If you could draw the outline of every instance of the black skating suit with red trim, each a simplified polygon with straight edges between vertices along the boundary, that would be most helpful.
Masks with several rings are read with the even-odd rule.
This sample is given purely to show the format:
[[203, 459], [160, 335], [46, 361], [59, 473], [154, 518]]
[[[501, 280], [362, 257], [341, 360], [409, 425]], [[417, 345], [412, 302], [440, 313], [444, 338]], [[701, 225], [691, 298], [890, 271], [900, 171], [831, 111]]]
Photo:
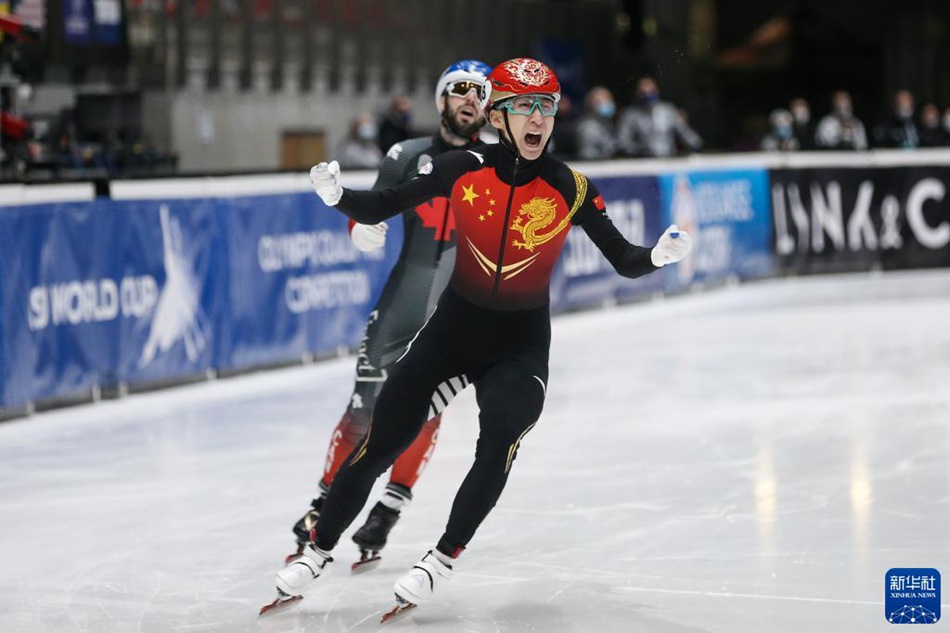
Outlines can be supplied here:
[[480, 428], [474, 463], [457, 494], [439, 550], [453, 557], [465, 547], [502, 492], [521, 441], [540, 416], [547, 386], [550, 336], [549, 283], [554, 266], [573, 225], [582, 228], [621, 275], [635, 277], [657, 270], [650, 260], [650, 249], [630, 244], [612, 224], [594, 184], [547, 154], [532, 162], [517, 158], [508, 147], [502, 144], [442, 154], [415, 180], [391, 189], [370, 192], [345, 190], [337, 208], [359, 223], [375, 223], [434, 197], [447, 197], [455, 219], [457, 252], [451, 280], [431, 317], [393, 369], [378, 399], [368, 435], [339, 470], [316, 526], [316, 545], [329, 551], [365, 503], [374, 481], [414, 438], [434, 407], [470, 382], [475, 385]]

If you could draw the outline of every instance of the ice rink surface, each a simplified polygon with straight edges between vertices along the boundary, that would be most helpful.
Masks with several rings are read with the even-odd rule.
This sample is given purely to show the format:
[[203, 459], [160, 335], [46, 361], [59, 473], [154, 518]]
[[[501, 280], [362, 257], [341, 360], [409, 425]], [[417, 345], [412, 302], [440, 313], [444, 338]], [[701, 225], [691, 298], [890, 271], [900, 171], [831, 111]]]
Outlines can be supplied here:
[[[435, 602], [385, 629], [395, 631], [852, 632], [893, 630], [884, 617], [884, 575], [891, 567], [935, 567], [950, 579], [950, 273], [927, 272], [775, 280], [556, 319], [548, 397], [543, 417], [523, 444], [506, 490]], [[391, 583], [439, 539], [456, 488], [470, 465], [478, 427], [472, 393], [455, 402], [445, 415], [439, 446], [376, 571], [352, 577], [347, 567], [357, 553], [346, 532], [330, 574], [316, 582], [298, 610], [257, 622], [257, 609], [273, 597], [273, 575], [292, 546], [291, 525], [307, 508], [323, 465], [325, 446], [350, 394], [353, 358], [239, 377], [46, 413], [0, 425], [0, 632], [140, 631], [372, 631], [392, 600]]]

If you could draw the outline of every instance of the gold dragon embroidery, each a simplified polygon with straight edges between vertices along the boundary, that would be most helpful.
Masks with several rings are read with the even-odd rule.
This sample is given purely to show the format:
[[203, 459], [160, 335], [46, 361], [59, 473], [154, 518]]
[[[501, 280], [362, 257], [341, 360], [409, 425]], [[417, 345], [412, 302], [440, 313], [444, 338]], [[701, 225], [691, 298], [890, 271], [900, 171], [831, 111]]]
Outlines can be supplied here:
[[550, 241], [568, 226], [573, 216], [578, 210], [586, 197], [587, 189], [587, 180], [585, 176], [572, 170], [576, 186], [576, 193], [575, 200], [569, 213], [549, 232], [543, 234], [539, 233], [552, 223], [556, 215], [556, 203], [554, 198], [542, 198], [536, 197], [521, 205], [517, 215], [510, 228], [519, 232], [522, 236], [522, 241], [514, 240], [513, 245], [533, 252], [535, 247]]

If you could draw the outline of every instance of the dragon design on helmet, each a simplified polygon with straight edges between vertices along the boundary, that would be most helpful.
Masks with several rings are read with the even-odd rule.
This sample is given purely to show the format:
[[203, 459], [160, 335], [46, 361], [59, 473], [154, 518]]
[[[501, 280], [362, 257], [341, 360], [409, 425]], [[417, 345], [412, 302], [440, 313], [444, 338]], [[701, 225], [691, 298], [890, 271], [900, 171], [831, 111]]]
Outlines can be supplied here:
[[533, 86], [539, 86], [544, 85], [551, 75], [549, 68], [544, 64], [536, 60], [527, 58], [519, 58], [505, 62], [503, 65], [506, 71], [516, 80], [526, 85]]

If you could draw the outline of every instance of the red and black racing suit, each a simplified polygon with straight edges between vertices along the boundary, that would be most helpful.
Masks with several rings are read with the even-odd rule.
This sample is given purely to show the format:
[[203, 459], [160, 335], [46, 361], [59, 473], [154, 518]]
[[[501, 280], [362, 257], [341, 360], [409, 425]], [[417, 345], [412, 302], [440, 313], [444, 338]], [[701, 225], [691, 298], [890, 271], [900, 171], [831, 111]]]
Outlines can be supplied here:
[[[397, 261], [369, 317], [358, 354], [355, 384], [348, 406], [330, 439], [320, 487], [326, 491], [343, 462], [365, 435], [382, 386], [397, 359], [404, 354], [406, 347], [435, 308], [438, 298], [446, 286], [452, 269], [456, 249], [454, 220], [443, 195], [401, 208], [403, 244]], [[373, 191], [394, 187], [416, 177], [420, 167], [430, 163], [433, 158], [455, 148], [438, 135], [413, 139], [392, 146], [381, 164]], [[410, 500], [411, 491], [431, 457], [437, 439], [443, 406], [431, 412], [417, 438], [395, 461], [386, 493]], [[466, 148], [481, 146], [477, 140]]]
[[395, 188], [371, 192], [345, 191], [337, 207], [357, 222], [375, 223], [431, 198], [447, 197], [455, 217], [458, 250], [451, 280], [432, 316], [394, 367], [379, 396], [370, 430], [361, 445], [350, 455], [336, 476], [316, 525], [316, 546], [330, 551], [363, 506], [375, 480], [415, 438], [433, 405], [468, 382], [475, 385], [480, 428], [474, 463], [458, 492], [438, 549], [453, 558], [466, 546], [501, 494], [521, 440], [540, 417], [547, 386], [550, 336], [549, 281], [572, 224], [582, 228], [621, 275], [635, 277], [654, 271], [649, 249], [631, 244], [616, 230], [594, 185], [550, 155], [529, 162], [516, 157], [506, 145], [493, 145], [472, 150], [443, 153], [417, 179]]

